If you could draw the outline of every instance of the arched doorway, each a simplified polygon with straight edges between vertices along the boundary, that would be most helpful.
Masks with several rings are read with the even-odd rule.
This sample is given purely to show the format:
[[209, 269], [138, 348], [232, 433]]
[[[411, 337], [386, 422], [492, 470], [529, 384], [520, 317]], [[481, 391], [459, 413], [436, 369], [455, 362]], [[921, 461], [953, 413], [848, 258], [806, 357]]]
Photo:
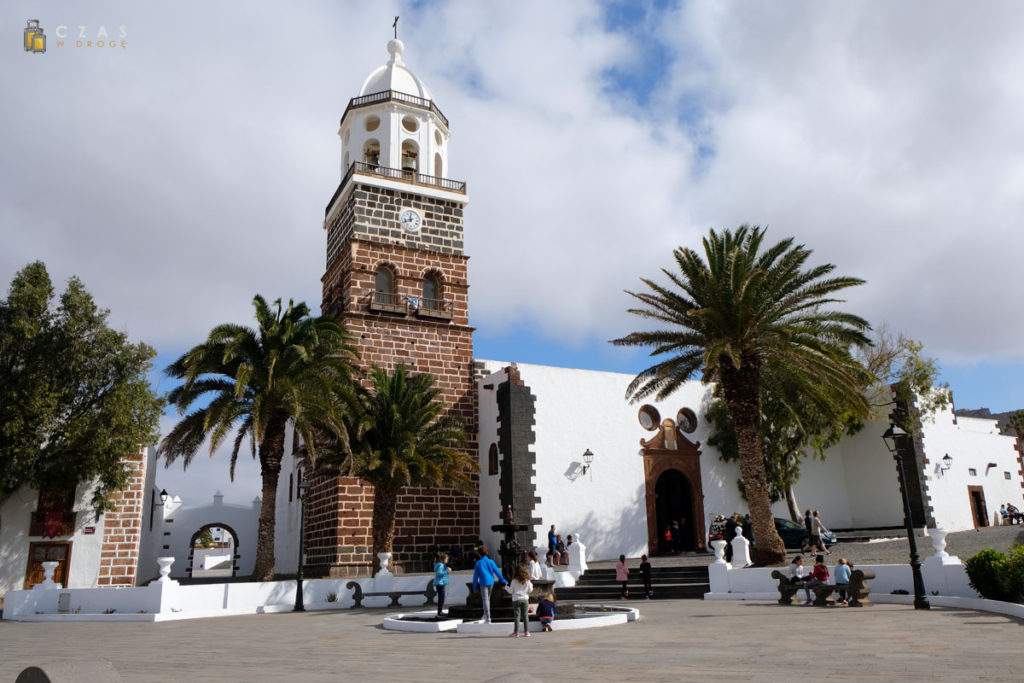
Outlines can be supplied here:
[[[693, 527], [693, 501], [692, 488], [684, 475], [676, 469], [667, 469], [658, 477], [655, 488], [657, 526], [659, 537], [658, 551], [662, 553], [681, 550], [695, 550]], [[671, 546], [665, 540], [665, 530], [671, 528], [673, 537]]]
[[238, 536], [230, 526], [222, 523], [211, 523], [203, 526], [192, 535], [189, 545], [189, 557], [186, 571], [194, 578], [234, 577], [237, 567], [238, 551], [239, 543]]

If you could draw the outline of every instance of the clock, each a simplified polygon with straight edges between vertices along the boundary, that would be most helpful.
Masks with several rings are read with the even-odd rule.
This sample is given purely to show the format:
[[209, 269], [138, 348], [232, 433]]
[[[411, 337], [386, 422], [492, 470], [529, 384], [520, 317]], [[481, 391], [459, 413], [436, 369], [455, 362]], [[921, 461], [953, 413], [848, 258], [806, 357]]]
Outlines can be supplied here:
[[417, 233], [422, 225], [422, 219], [419, 213], [412, 209], [404, 209], [399, 213], [398, 221], [405, 231], [412, 233]]

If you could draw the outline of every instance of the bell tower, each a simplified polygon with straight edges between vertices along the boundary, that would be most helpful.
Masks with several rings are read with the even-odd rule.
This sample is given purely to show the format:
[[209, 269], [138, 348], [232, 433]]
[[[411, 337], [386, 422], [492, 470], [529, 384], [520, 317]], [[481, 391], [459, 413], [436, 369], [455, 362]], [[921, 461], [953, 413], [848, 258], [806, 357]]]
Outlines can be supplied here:
[[[325, 209], [326, 265], [322, 281], [322, 313], [339, 318], [353, 335], [364, 366], [375, 364], [390, 369], [402, 362], [414, 372], [433, 374], [450, 412], [462, 417], [469, 440], [465, 446], [475, 459], [477, 450], [477, 404], [473, 374], [473, 331], [468, 322], [467, 256], [463, 253], [463, 213], [468, 201], [465, 182], [447, 179], [449, 124], [425, 85], [403, 62], [404, 43], [394, 38], [387, 45], [389, 60], [367, 76], [357, 97], [351, 99], [340, 121], [341, 182]], [[339, 576], [365, 574], [371, 569], [373, 487], [358, 478], [324, 478], [316, 482], [307, 508], [307, 569], [312, 575]], [[429, 569], [435, 544], [444, 548], [474, 542], [479, 532], [477, 495], [469, 496], [451, 489], [407, 488], [399, 500], [392, 566], [407, 570]]]

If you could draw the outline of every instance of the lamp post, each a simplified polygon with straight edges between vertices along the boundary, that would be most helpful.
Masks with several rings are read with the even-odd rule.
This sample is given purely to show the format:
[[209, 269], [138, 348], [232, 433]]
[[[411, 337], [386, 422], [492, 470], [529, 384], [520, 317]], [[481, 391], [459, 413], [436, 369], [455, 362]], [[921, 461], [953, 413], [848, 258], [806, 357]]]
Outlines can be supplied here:
[[590, 469], [594, 456], [593, 452], [589, 448], [581, 455], [584, 461], [584, 465], [582, 470], [582, 474], [586, 474], [586, 472]]
[[297, 581], [294, 611], [299, 612], [305, 611], [303, 593], [304, 534], [305, 503], [306, 495], [311, 486], [308, 480], [303, 480], [298, 486], [300, 509], [300, 522], [299, 545], [298, 562], [296, 582]]
[[912, 571], [914, 587], [914, 609], [930, 609], [930, 605], [925, 597], [925, 591], [916, 541], [913, 530], [911, 511], [903, 464], [903, 447], [908, 434], [901, 428], [891, 422], [888, 428], [882, 437], [887, 448], [894, 457], [897, 467], [900, 487], [903, 501], [905, 522], [908, 538], [910, 553], [910, 563]]

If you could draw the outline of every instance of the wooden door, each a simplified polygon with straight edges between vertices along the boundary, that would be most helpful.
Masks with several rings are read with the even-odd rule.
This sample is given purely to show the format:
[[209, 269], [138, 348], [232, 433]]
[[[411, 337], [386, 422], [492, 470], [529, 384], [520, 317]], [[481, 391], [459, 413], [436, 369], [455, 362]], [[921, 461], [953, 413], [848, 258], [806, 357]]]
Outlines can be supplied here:
[[29, 552], [29, 559], [24, 588], [29, 590], [32, 586], [44, 582], [44, 570], [42, 563], [48, 561], [57, 561], [58, 565], [54, 573], [53, 580], [66, 588], [68, 580], [72, 542], [43, 542], [41, 543], [30, 543]]
[[982, 486], [968, 486], [968, 490], [975, 529], [988, 526], [987, 507]]

